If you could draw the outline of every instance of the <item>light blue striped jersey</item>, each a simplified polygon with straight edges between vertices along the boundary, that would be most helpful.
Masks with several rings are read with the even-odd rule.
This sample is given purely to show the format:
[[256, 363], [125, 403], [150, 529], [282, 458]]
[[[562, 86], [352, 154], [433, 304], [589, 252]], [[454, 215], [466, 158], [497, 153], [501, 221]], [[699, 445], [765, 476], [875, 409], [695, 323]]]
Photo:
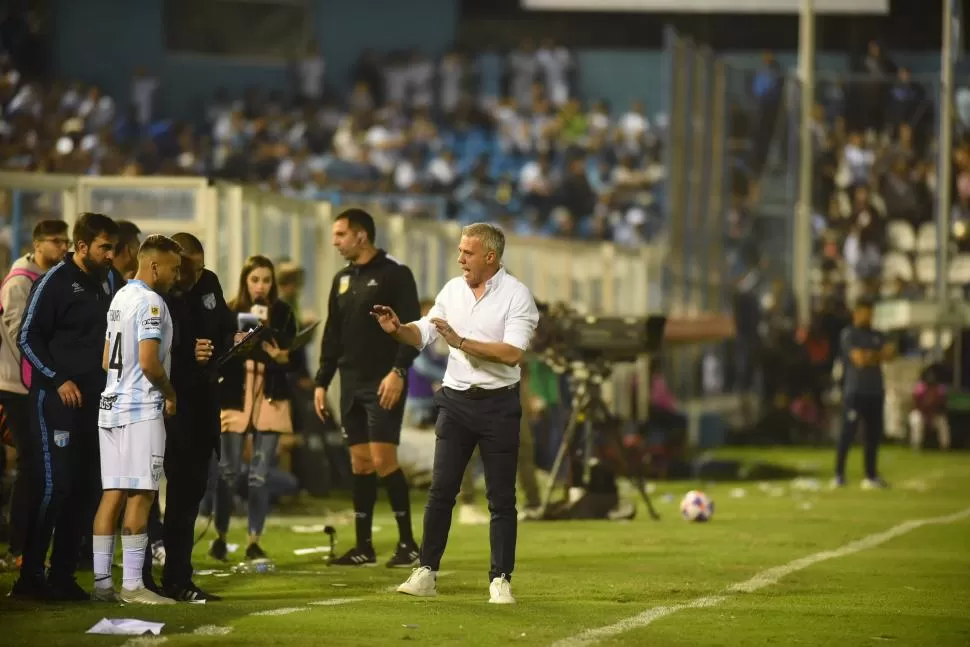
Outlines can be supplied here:
[[99, 417], [99, 427], [115, 427], [163, 417], [164, 399], [160, 391], [151, 384], [142, 371], [139, 360], [139, 346], [143, 340], [158, 340], [158, 349], [166, 374], [170, 374], [170, 354], [173, 336], [173, 324], [167, 306], [161, 296], [152, 290], [143, 281], [133, 280], [119, 290], [111, 302], [108, 314], [106, 340], [109, 356], [106, 386], [101, 398]]

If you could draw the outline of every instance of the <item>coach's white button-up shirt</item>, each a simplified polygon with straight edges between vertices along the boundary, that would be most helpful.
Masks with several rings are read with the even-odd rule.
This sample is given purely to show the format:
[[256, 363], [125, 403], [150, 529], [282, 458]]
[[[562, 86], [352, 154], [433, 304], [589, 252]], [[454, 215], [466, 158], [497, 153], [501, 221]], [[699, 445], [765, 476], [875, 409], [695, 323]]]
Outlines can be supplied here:
[[[486, 290], [478, 301], [462, 276], [449, 281], [438, 294], [434, 305], [426, 316], [414, 323], [420, 332], [422, 349], [437, 339], [439, 334], [430, 319], [437, 318], [445, 320], [461, 337], [480, 342], [497, 342], [509, 344], [524, 351], [528, 348], [537, 326], [539, 315], [532, 293], [523, 283], [500, 268], [496, 274], [486, 282]], [[473, 386], [488, 389], [502, 388], [519, 382], [521, 367], [483, 360], [451, 347], [446, 371], [442, 384], [451, 389], [466, 390]]]

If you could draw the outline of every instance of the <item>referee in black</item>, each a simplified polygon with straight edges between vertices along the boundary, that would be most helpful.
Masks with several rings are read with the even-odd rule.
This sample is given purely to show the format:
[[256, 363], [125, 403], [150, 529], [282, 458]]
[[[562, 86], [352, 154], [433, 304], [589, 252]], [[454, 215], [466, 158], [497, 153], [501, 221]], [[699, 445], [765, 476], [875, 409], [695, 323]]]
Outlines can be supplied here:
[[[88, 600], [90, 595], [74, 581], [83, 536], [90, 532], [100, 493], [100, 466], [97, 425], [100, 397], [105, 385], [105, 374], [101, 365], [109, 306], [114, 294], [112, 263], [119, 227], [110, 217], [95, 213], [83, 213], [73, 228], [75, 250], [34, 284], [24, 315], [18, 345], [33, 368], [29, 390], [30, 438], [37, 446], [30, 452], [40, 463], [31, 471], [39, 477], [30, 486], [33, 504], [28, 515], [22, 569], [12, 592], [14, 596], [58, 600]], [[44, 563], [53, 536], [51, 565], [45, 581]]]
[[424, 348], [440, 336], [451, 346], [443, 387], [434, 395], [438, 409], [432, 482], [425, 514], [420, 566], [397, 590], [402, 593], [423, 597], [436, 596], [436, 576], [447, 542], [453, 509], [466, 467], [477, 445], [484, 466], [490, 519], [491, 566], [489, 572], [489, 603], [514, 604], [510, 581], [514, 566], [517, 534], [516, 492], [515, 488], [522, 410], [519, 393], [520, 365], [534, 335], [540, 317], [530, 289], [503, 269], [501, 261], [505, 245], [504, 233], [495, 226], [479, 222], [463, 229], [458, 251], [462, 275], [447, 282], [427, 316], [418, 320], [400, 316], [390, 307], [379, 305], [372, 310], [382, 329], [407, 347]]
[[207, 485], [211, 458], [219, 449], [220, 417], [217, 378], [212, 364], [219, 355], [231, 346], [236, 328], [235, 317], [227, 306], [218, 277], [205, 267], [204, 249], [198, 238], [191, 234], [182, 232], [171, 237], [183, 248], [182, 263], [178, 284], [167, 299], [175, 326], [172, 350], [172, 380], [179, 402], [178, 414], [166, 424], [165, 470], [167, 481], [163, 535], [166, 554], [162, 580], [162, 594], [179, 601], [218, 601], [220, 597], [201, 589], [192, 582], [193, 567], [191, 561], [195, 523]]
[[412, 347], [400, 346], [385, 334], [370, 313], [376, 304], [390, 304], [410, 321], [420, 315], [416, 284], [410, 269], [374, 246], [375, 226], [373, 218], [366, 211], [354, 208], [342, 212], [335, 218], [332, 229], [333, 244], [349, 264], [335, 275], [330, 295], [314, 398], [315, 411], [322, 420], [325, 414], [326, 391], [339, 368], [341, 376], [341, 421], [350, 452], [353, 477], [353, 499], [355, 514], [356, 545], [332, 564], [339, 566], [361, 566], [375, 564], [377, 559], [372, 542], [372, 520], [379, 480], [384, 485], [398, 526], [399, 540], [394, 553], [386, 565], [390, 567], [410, 567], [418, 560], [418, 549], [412, 530], [408, 484], [397, 458], [407, 388], [406, 373], [419, 352]]

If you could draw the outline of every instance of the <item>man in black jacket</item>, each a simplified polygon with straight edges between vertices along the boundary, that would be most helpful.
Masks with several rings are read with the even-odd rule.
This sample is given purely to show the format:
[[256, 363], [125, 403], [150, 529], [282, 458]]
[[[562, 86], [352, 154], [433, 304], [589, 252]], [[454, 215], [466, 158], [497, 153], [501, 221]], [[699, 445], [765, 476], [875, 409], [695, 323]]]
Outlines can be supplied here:
[[194, 542], [194, 524], [206, 489], [211, 458], [218, 451], [220, 427], [218, 386], [212, 361], [231, 346], [236, 326], [234, 318], [225, 301], [217, 275], [204, 268], [204, 250], [198, 238], [188, 233], [177, 233], [172, 238], [182, 247], [183, 255], [179, 284], [167, 300], [175, 325], [172, 353], [172, 381], [178, 397], [179, 407], [175, 418], [167, 423], [165, 471], [167, 477], [166, 508], [163, 533], [166, 556], [163, 574], [163, 594], [181, 601], [220, 600], [219, 596], [202, 591], [192, 581], [191, 555]]
[[[74, 581], [82, 537], [90, 532], [101, 488], [97, 425], [100, 395], [105, 385], [105, 373], [101, 365], [109, 306], [116, 288], [110, 273], [118, 231], [117, 223], [102, 214], [82, 213], [72, 231], [76, 249], [35, 284], [25, 310], [18, 345], [33, 368], [28, 392], [31, 415], [31, 439], [36, 445], [38, 481], [31, 486], [34, 502], [27, 521], [27, 532], [20, 577], [13, 589], [13, 595], [61, 600], [87, 600], [89, 594]], [[54, 542], [50, 569], [45, 581], [44, 562], [53, 534]]]
[[414, 277], [408, 268], [374, 246], [375, 228], [373, 218], [362, 209], [350, 209], [338, 215], [333, 224], [333, 244], [349, 264], [335, 275], [330, 295], [314, 399], [315, 410], [322, 421], [325, 414], [326, 390], [339, 368], [341, 375], [341, 420], [350, 450], [352, 471], [354, 475], [353, 498], [356, 521], [356, 546], [333, 563], [342, 566], [360, 566], [377, 563], [372, 541], [372, 519], [379, 477], [386, 489], [399, 528], [399, 543], [387, 567], [406, 567], [414, 565], [418, 558], [418, 549], [412, 533], [408, 485], [397, 458], [404, 409], [407, 371], [419, 352], [413, 347], [398, 344], [381, 330], [371, 313], [373, 306], [388, 300], [403, 310], [402, 320], [413, 321], [420, 317], [420, 309]]

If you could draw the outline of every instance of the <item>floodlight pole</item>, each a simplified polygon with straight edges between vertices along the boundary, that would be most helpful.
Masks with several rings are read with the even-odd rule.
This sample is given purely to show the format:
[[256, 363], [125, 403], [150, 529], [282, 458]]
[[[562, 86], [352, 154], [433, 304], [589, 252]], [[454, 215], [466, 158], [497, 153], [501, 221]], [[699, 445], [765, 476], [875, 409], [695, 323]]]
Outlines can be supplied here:
[[800, 5], [799, 63], [800, 93], [801, 102], [799, 120], [800, 138], [798, 192], [793, 235], [793, 285], [796, 297], [799, 323], [805, 327], [810, 321], [812, 246], [813, 238], [812, 217], [813, 141], [811, 123], [815, 91], [815, 17], [813, 0], [801, 0]]

